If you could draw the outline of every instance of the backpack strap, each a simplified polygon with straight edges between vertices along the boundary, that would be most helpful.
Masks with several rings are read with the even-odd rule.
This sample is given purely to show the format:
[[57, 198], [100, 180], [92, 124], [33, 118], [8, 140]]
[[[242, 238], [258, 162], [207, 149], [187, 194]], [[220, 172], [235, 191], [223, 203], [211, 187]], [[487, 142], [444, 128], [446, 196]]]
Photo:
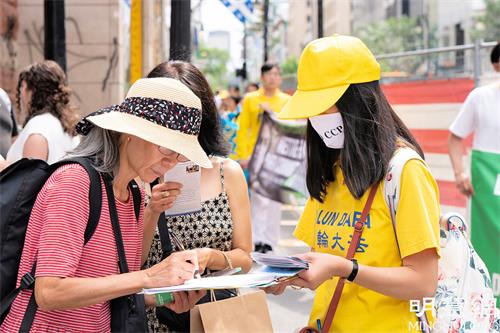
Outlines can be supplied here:
[[[390, 161], [384, 182], [384, 198], [389, 210], [396, 242], [398, 246], [398, 250], [400, 253], [396, 227], [396, 214], [401, 192], [401, 179], [403, 170], [408, 161], [413, 160], [419, 160], [427, 166], [425, 162], [419, 154], [409, 147], [401, 147], [396, 150]], [[419, 322], [423, 322], [423, 332], [427, 333], [429, 324], [425, 313], [423, 318], [419, 317]]]
[[37, 302], [36, 304], [35, 292], [33, 291], [28, 303], [25, 314], [22, 321], [20, 326], [19, 333], [29, 333], [35, 317], [38, 307]]
[[[7, 314], [13, 302], [17, 296], [22, 290], [31, 289], [34, 287], [36, 266], [36, 261], [32, 267], [31, 272], [24, 275], [21, 279], [20, 286], [12, 291], [6, 296], [1, 304], [1, 317], [4, 318]], [[30, 298], [27, 309], [20, 328], [20, 332], [29, 332], [37, 309], [37, 306], [35, 301], [34, 292]]]
[[73, 162], [75, 162], [82, 166], [86, 171], [89, 176], [90, 180], [89, 201], [89, 218], [85, 232], [84, 237], [84, 245], [90, 240], [96, 229], [99, 221], [102, 207], [102, 195], [101, 178], [98, 172], [94, 169], [90, 163], [89, 159], [81, 157], [78, 157], [63, 161], [66, 164]]
[[[57, 168], [65, 164], [76, 163], [82, 166], [86, 171], [90, 179], [89, 202], [89, 218], [84, 236], [84, 245], [90, 240], [96, 229], [99, 221], [102, 207], [102, 194], [101, 177], [99, 173], [91, 164], [88, 158], [80, 157], [73, 158], [62, 161], [53, 166]], [[129, 184], [132, 194], [134, 209], [136, 219], [138, 221], [142, 202], [142, 195], [138, 185], [133, 179]]]
[[392, 158], [389, 163], [388, 169], [384, 181], [384, 198], [389, 210], [395, 234], [396, 234], [396, 213], [399, 202], [401, 186], [401, 178], [403, 169], [407, 162], [414, 159], [419, 160], [425, 163], [421, 156], [412, 149], [407, 147], [403, 147], [396, 150]]
[[102, 207], [102, 191], [101, 178], [99, 173], [92, 165], [89, 158], [83, 157], [72, 157], [55, 163], [50, 166], [53, 172], [64, 165], [71, 164], [78, 164], [84, 168], [88, 175], [90, 180], [89, 197], [89, 217], [84, 236], [84, 245], [90, 240], [96, 229], [99, 221]]

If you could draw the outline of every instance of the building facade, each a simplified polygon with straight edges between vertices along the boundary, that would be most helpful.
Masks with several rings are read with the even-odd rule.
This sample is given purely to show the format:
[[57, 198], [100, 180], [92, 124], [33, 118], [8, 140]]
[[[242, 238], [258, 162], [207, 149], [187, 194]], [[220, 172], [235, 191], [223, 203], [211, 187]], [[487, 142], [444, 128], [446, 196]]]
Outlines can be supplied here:
[[[83, 116], [101, 107], [120, 102], [129, 87], [129, 60], [131, 0], [65, 0], [65, 17], [67, 72], [69, 85], [73, 92], [73, 103]], [[27, 65], [44, 59], [44, 0], [1, 0], [0, 5], [2, 9], [0, 16], [0, 84], [15, 101], [15, 89], [19, 72]], [[143, 28], [141, 33], [142, 39], [142, 74], [145, 75], [153, 66], [166, 58], [165, 40], [168, 35], [168, 21], [164, 20], [165, 14], [165, 6], [170, 6], [170, 1], [164, 0], [142, 1], [141, 24]]]

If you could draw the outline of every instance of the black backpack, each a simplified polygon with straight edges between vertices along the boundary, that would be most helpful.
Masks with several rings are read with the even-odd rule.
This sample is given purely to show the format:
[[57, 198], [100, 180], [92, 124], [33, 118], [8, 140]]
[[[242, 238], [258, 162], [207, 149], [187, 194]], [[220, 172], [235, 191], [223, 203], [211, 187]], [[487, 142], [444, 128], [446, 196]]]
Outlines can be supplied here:
[[[84, 237], [85, 244], [90, 240], [99, 222], [102, 205], [102, 192], [100, 175], [91, 165], [88, 159], [82, 158], [73, 158], [64, 160], [51, 165], [41, 160], [23, 158], [7, 168], [0, 173], [0, 305], [0, 324], [2, 323], [9, 311], [12, 303], [21, 290], [34, 289], [36, 262], [33, 266], [31, 271], [24, 274], [21, 280], [20, 287], [16, 288], [17, 279], [20, 261], [25, 240], [25, 236], [32, 208], [39, 192], [45, 183], [55, 170], [66, 164], [79, 164], [85, 169], [90, 179], [89, 204], [89, 218]], [[19, 331], [29, 331], [37, 309], [34, 292], [28, 304], [27, 310]], [[136, 219], [140, 215], [141, 194], [135, 182], [132, 189]]]

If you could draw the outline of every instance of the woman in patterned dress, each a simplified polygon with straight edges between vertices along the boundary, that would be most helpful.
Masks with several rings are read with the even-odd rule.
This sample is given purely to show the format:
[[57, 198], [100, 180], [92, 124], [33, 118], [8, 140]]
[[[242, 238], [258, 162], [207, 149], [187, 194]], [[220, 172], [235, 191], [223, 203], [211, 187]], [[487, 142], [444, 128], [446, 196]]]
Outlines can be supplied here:
[[[166, 218], [166, 222], [171, 233], [175, 234], [186, 249], [196, 249], [201, 270], [221, 270], [230, 266], [239, 267], [245, 272], [250, 270], [252, 262], [249, 254], [252, 248], [250, 210], [247, 185], [241, 168], [238, 163], [230, 159], [221, 157], [228, 154], [228, 147], [222, 134], [213, 95], [209, 85], [201, 72], [190, 63], [179, 61], [170, 61], [159, 65], [150, 72], [148, 77], [165, 77], [178, 79], [192, 90], [202, 100], [202, 124], [198, 139], [206, 154], [210, 156], [214, 167], [210, 169], [201, 169], [201, 188], [202, 208], [200, 212]], [[150, 309], [148, 315], [150, 332], [189, 331], [189, 312], [178, 315], [163, 307]], [[162, 211], [165, 194], [172, 186], [168, 183], [153, 186], [152, 196], [148, 208], [157, 212]], [[159, 233], [157, 229], [152, 238], [151, 247], [146, 264], [147, 268], [160, 261], [163, 254]], [[231, 291], [217, 293], [217, 298], [230, 298]], [[207, 302], [211, 298], [207, 296], [199, 302]]]

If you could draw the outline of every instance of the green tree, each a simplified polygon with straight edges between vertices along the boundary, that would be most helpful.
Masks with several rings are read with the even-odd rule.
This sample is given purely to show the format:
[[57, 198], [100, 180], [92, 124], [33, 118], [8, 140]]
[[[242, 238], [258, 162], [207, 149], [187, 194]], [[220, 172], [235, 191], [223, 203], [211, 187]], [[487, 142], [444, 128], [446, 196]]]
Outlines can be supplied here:
[[281, 68], [282, 74], [286, 75], [287, 74], [295, 74], [297, 73], [298, 65], [298, 61], [296, 57], [292, 56], [290, 56], [281, 64]]
[[[422, 49], [426, 47], [431, 48], [437, 46], [437, 40], [435, 36], [435, 29], [428, 29], [427, 35], [428, 39], [427, 45], [424, 45], [424, 35], [425, 31], [419, 22], [416, 18], [402, 17], [400, 18], [390, 18], [386, 20], [372, 23], [358, 29], [355, 33], [368, 47], [375, 55], [377, 55]], [[413, 72], [425, 61], [424, 57], [409, 57], [389, 59], [380, 61], [383, 71], [396, 71]]]
[[473, 39], [480, 38], [486, 41], [496, 41], [500, 39], [500, 0], [485, 0], [485, 11], [483, 15], [477, 17], [476, 22], [474, 28], [471, 32], [471, 38]]
[[222, 89], [227, 86], [228, 81], [227, 72], [227, 64], [230, 58], [228, 51], [216, 48], [212, 48], [201, 45], [199, 49], [195, 62], [196, 64], [204, 74], [211, 86], [215, 90]]

